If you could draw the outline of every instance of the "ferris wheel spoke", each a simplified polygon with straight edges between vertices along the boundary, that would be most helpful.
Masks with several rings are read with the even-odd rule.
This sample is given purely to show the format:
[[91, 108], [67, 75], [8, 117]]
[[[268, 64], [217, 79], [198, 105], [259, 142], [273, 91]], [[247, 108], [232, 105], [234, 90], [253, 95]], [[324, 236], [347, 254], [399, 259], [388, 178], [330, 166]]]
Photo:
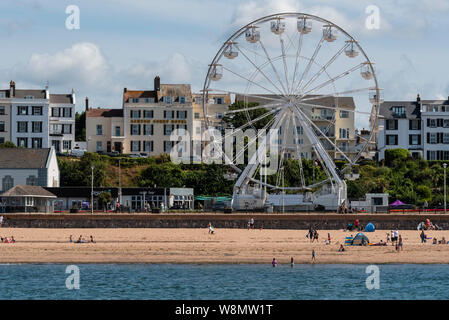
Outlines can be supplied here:
[[235, 72], [224, 66], [223, 65], [223, 69], [224, 69], [237, 76], [259, 87], [275, 95], [279, 95], [278, 94], [269, 89], [241, 75]]
[[283, 33], [279, 34], [279, 38], [281, 47], [282, 57], [284, 69], [284, 74], [286, 82], [287, 88], [287, 93], [290, 93], [290, 86], [288, 78], [288, 69], [286, 59], [286, 53], [284, 44], [284, 40], [282, 38], [282, 34]]
[[306, 77], [309, 72], [311, 67], [314, 62], [317, 55], [321, 48], [324, 41], [324, 37], [321, 37], [321, 38], [316, 47], [314, 52], [307, 65], [299, 80], [297, 85], [294, 91], [295, 93], [299, 89], [302, 83]]
[[303, 171], [303, 167], [301, 153], [300, 154], [299, 143], [298, 145], [299, 138], [297, 130], [296, 116], [293, 116], [293, 119], [294, 131], [296, 143], [295, 143], [297, 154], [299, 164], [300, 172], [300, 178], [302, 182], [302, 186], [305, 187], [305, 179]]
[[303, 91], [320, 76], [344, 51], [349, 45], [349, 43], [346, 43], [327, 63], [313, 76], [312, 77], [303, 87], [299, 89], [299, 90]]
[[[287, 37], [289, 41], [289, 42], [286, 48], [286, 53], [288, 53], [291, 47], [295, 48], [294, 42], [296, 41], [297, 36], [298, 32], [295, 32], [295, 35], [292, 41], [292, 38], [288, 35], [289, 34], [285, 32], [285, 34]], [[301, 35], [302, 35], [302, 33], [298, 33]]]
[[340, 74], [335, 77], [330, 79], [308, 91], [303, 93], [299, 96], [300, 98], [327, 86], [348, 75], [358, 69], [364, 64], [362, 63], [360, 63], [360, 64], [349, 69]]
[[244, 93], [235, 91], [223, 90], [215, 88], [210, 88], [210, 91], [214, 91], [228, 93], [249, 97], [270, 101], [276, 101], [285, 103], [285, 100], [281, 98], [279, 95], [275, 95], [275, 97], [278, 97], [280, 98], [278, 99], [277, 99], [273, 97], [256, 95], [252, 94]]
[[320, 133], [322, 137], [323, 137], [339, 152], [350, 162], [348, 163], [352, 163], [352, 160], [348, 158], [344, 152], [334, 143], [329, 139], [315, 123], [308, 117], [307, 116], [297, 105], [296, 108], [298, 111], [308, 123]]
[[372, 88], [366, 87], [368, 88], [362, 88], [344, 91], [336, 92], [328, 94], [325, 94], [314, 96], [302, 98], [299, 99], [298, 102], [309, 101], [322, 99], [328, 97], [337, 97], [338, 99], [338, 96], [351, 93], [363, 92], [364, 91], [368, 91]]
[[278, 90], [281, 95], [283, 94], [282, 90], [277, 87], [273, 82], [255, 63], [241, 50], [240, 49], [238, 45], [235, 45], [235, 46], [240, 53], [255, 67], [260, 74], [264, 76], [264, 78], [268, 80], [276, 89], [277, 90]]
[[258, 52], [254, 50], [248, 48], [244, 46], [240, 43], [238, 45], [240, 49], [244, 49], [247, 52], [253, 53], [254, 54], [265, 60], [267, 60], [266, 56], [261, 54]]
[[300, 33], [298, 43], [298, 47], [296, 53], [295, 65], [294, 70], [292, 82], [292, 90], [293, 88], [295, 83], [298, 66], [300, 56], [302, 48], [303, 33]]
[[259, 105], [252, 107], [240, 109], [238, 109], [226, 111], [223, 112], [224, 115], [238, 113], [243, 112], [260, 109], [262, 108], [266, 109], [283, 105], [283, 103], [275, 103], [271, 104], [267, 104]]
[[259, 42], [266, 56], [266, 57], [270, 63], [271, 66], [278, 79], [279, 82], [284, 91], [284, 93], [285, 97], [288, 93], [288, 91], [286, 91], [285, 87], [281, 79], [277, 70], [274, 65], [272, 60], [269, 55], [266, 49], [261, 40], [259, 40]]

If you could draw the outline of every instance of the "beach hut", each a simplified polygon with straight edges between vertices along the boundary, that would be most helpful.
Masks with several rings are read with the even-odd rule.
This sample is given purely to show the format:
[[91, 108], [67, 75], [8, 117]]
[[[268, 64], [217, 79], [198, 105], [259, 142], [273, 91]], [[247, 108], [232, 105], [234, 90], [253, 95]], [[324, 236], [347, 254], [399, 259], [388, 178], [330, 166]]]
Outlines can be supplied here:
[[354, 238], [352, 242], [352, 245], [367, 245], [369, 244], [369, 240], [367, 236], [362, 233], [358, 233]]
[[373, 232], [375, 231], [375, 227], [373, 223], [369, 222], [366, 226], [364, 231], [367, 232]]

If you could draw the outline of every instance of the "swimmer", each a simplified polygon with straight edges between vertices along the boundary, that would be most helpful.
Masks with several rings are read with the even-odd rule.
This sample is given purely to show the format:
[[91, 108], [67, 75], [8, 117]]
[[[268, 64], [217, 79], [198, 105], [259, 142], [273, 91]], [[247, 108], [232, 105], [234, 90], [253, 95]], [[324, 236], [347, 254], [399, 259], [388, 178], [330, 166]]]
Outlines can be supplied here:
[[278, 264], [276, 259], [274, 258], [273, 257], [272, 266], [274, 267], [278, 266], [276, 265]]

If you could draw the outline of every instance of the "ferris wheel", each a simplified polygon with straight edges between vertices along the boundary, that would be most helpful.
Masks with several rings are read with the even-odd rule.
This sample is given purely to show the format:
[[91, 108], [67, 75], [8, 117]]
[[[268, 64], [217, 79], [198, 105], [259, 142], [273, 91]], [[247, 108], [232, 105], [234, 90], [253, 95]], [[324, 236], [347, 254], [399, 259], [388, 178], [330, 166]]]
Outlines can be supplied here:
[[[230, 136], [237, 135], [250, 128], [268, 130], [276, 133], [276, 146], [279, 152], [276, 171], [269, 176], [259, 155], [271, 152], [265, 144], [257, 144], [257, 151], [245, 167], [239, 166], [237, 161], [242, 151], [229, 155], [223, 154], [226, 162], [238, 175], [234, 188], [234, 208], [239, 209], [239, 199], [245, 199], [246, 207], [250, 198], [254, 199], [252, 206], [259, 207], [267, 201], [268, 193], [294, 193], [315, 192], [309, 200], [319, 204], [319, 196], [324, 195], [326, 206], [335, 208], [346, 200], [346, 185], [343, 175], [354, 167], [361, 156], [366, 156], [375, 142], [379, 104], [383, 101], [383, 90], [379, 88], [374, 65], [356, 39], [332, 22], [314, 15], [299, 13], [282, 13], [263, 17], [249, 23], [238, 30], [224, 42], [209, 66], [203, 89], [203, 108], [207, 129], [216, 128], [216, 122], [212, 121], [216, 108], [208, 97], [213, 93], [226, 94], [234, 98], [235, 104], [223, 113], [233, 127], [234, 131], [210, 140], [216, 145]], [[306, 163], [311, 161], [322, 170], [321, 176], [306, 175]], [[294, 159], [296, 175], [285, 178], [286, 162], [289, 158]], [[248, 139], [243, 152], [256, 144], [255, 139]], [[336, 160], [344, 160], [344, 166], [337, 169]], [[233, 125], [233, 119], [239, 119], [238, 126]], [[270, 133], [266, 133], [265, 140], [270, 139]], [[320, 186], [327, 192], [317, 191]]]

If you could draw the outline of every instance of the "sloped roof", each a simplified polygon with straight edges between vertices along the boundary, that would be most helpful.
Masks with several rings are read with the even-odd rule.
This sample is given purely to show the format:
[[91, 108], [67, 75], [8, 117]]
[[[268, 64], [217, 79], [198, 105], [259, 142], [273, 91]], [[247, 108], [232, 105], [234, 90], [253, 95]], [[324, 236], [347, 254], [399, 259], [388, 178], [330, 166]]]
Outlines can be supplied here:
[[87, 113], [87, 117], [123, 117], [123, 109], [100, 109], [96, 108], [98, 109], [89, 109]]
[[408, 119], [413, 119], [420, 118], [421, 115], [420, 110], [420, 105], [415, 101], [384, 101], [380, 106], [379, 110], [379, 114], [387, 119], [392, 118], [394, 118], [393, 113], [393, 107], [404, 107], [405, 113], [405, 118]]
[[26, 197], [31, 196], [47, 198], [57, 198], [54, 194], [39, 186], [19, 185], [17, 185], [2, 194], [2, 197]]
[[[333, 107], [337, 102], [339, 108], [349, 109], [350, 110], [355, 109], [355, 103], [353, 97], [344, 97], [346, 96], [336, 97], [331, 96], [325, 97], [317, 98], [320, 95], [308, 95], [303, 98], [315, 98], [315, 99], [303, 102], [316, 105], [320, 105], [328, 107]], [[283, 97], [278, 95], [270, 94], [255, 94], [258, 96], [263, 97], [261, 98], [241, 95], [242, 94], [237, 94], [235, 98], [235, 102], [242, 101], [253, 102], [259, 103], [260, 105], [272, 103], [277, 101], [271, 101], [268, 99], [282, 99]], [[266, 97], [267, 99], [262, 98]]]
[[36, 99], [45, 99], [46, 97], [46, 92], [45, 90], [41, 90], [23, 89], [16, 89], [15, 92], [15, 98], [23, 99], [24, 98], [27, 96], [32, 96]]
[[4, 148], [0, 150], [0, 169], [33, 169], [46, 168], [47, 161], [51, 149], [47, 148], [43, 149], [12, 148], [11, 148]]
[[50, 103], [61, 104], [73, 104], [72, 95], [70, 94], [50, 94]]

